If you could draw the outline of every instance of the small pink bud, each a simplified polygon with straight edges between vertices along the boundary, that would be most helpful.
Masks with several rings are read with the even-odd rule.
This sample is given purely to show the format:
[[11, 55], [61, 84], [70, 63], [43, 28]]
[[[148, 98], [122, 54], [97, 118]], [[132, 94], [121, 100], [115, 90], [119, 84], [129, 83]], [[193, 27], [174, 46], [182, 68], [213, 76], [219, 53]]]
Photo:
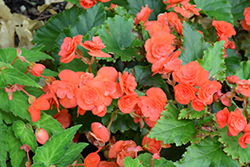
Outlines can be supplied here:
[[37, 129], [36, 128], [35, 134], [37, 142], [38, 142], [43, 145], [49, 138], [49, 136], [46, 130], [45, 130], [41, 128]]

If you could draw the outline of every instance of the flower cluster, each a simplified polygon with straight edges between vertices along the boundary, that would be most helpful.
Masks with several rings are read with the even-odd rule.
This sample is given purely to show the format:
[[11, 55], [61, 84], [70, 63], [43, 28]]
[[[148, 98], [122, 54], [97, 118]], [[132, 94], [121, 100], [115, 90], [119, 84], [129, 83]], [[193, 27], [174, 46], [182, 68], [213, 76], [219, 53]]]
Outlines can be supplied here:
[[249, 137], [250, 128], [249, 130], [250, 125], [248, 124], [247, 123], [245, 116], [242, 115], [242, 111], [240, 109], [236, 108], [235, 111], [231, 111], [230, 114], [228, 110], [226, 107], [224, 109], [219, 111], [216, 115], [216, 120], [219, 126], [219, 128], [222, 128], [226, 126], [227, 124], [228, 128], [228, 135], [231, 136], [237, 136], [239, 132], [243, 131], [245, 132], [239, 139], [239, 143], [242, 148], [246, 148], [248, 146], [245, 144], [250, 144], [250, 135]]
[[231, 35], [236, 35], [235, 29], [233, 28], [232, 24], [228, 23], [225, 21], [221, 21], [213, 20], [212, 25], [215, 27], [217, 36], [219, 37], [218, 41], [224, 40], [225, 41], [224, 48], [224, 57], [226, 58], [227, 56], [225, 50], [228, 49], [226, 48], [235, 49], [235, 43], [231, 41], [229, 41], [229, 37], [233, 36]]
[[182, 66], [177, 70], [173, 72], [173, 79], [180, 84], [174, 86], [175, 94], [175, 98], [178, 103], [183, 104], [189, 104], [191, 100], [192, 102], [192, 106], [194, 110], [199, 111], [204, 110], [204, 108], [207, 104], [211, 104], [213, 101], [213, 95], [221, 89], [222, 85], [218, 82], [214, 80], [212, 81], [209, 80], [209, 72], [205, 71], [204, 68], [202, 68], [198, 62], [193, 61], [189, 63]]
[[244, 9], [244, 18], [241, 23], [244, 30], [245, 29], [246, 31], [250, 31], [250, 7], [248, 7]]
[[79, 71], [75, 72], [66, 69], [60, 72], [58, 76], [61, 80], [56, 80], [51, 83], [46, 85], [48, 89], [44, 89], [45, 93], [34, 101], [29, 108], [29, 111], [31, 115], [33, 123], [40, 119], [40, 110], [47, 110], [54, 105], [59, 110], [59, 103], [65, 108], [74, 108], [78, 106], [78, 114], [83, 115], [87, 110], [91, 110], [93, 114], [101, 117], [105, 115], [107, 110], [107, 106], [111, 104], [112, 100], [121, 97], [124, 92], [129, 93], [133, 92], [136, 86], [136, 82], [132, 83], [130, 78], [134, 79], [133, 75], [129, 75], [125, 72], [123, 76], [120, 72], [119, 74], [120, 82], [116, 82], [118, 77], [118, 73], [115, 68], [111, 67], [102, 67], [97, 73], [95, 78], [92, 73], [87, 73]]

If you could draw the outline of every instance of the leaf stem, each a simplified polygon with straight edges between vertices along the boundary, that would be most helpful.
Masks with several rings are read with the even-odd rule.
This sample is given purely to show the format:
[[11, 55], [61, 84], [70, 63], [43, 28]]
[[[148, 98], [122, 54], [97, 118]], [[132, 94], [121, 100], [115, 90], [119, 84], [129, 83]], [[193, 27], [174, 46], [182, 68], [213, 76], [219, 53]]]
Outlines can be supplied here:
[[110, 128], [115, 116], [117, 115], [118, 111], [119, 110], [116, 110], [112, 113], [110, 121], [107, 127], [108, 130], [110, 130]]

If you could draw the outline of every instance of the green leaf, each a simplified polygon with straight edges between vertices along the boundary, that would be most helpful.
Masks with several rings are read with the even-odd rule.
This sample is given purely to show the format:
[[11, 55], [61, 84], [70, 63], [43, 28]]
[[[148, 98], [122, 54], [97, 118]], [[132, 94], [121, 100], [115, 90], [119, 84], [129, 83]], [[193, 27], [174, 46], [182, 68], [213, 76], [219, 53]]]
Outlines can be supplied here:
[[0, 155], [0, 166], [2, 167], [6, 167], [7, 156], [8, 146], [8, 142], [9, 142], [7, 137], [8, 135], [7, 130], [8, 130], [7, 126], [3, 123], [2, 116], [2, 110], [0, 113], [0, 144], [1, 148]]
[[9, 101], [7, 93], [2, 89], [0, 89], [0, 97], [1, 101], [0, 106], [1, 109], [7, 112], [9, 112], [9, 104], [8, 106], [9, 102]]
[[60, 33], [66, 28], [69, 28], [71, 24], [72, 25], [73, 25], [81, 12], [83, 11], [78, 9], [80, 8], [74, 7], [68, 10], [65, 10], [61, 13], [60, 13], [49, 19], [49, 21], [43, 26], [37, 30], [35, 35], [33, 37], [33, 42], [37, 44], [41, 44], [45, 45], [45, 48], [44, 49], [49, 52], [50, 51], [55, 47], [55, 42]]
[[128, 156], [129, 157], [125, 157], [124, 162], [124, 167], [137, 167], [141, 166], [140, 163], [141, 162], [137, 159], [132, 159], [132, 158]]
[[199, 111], [196, 111], [192, 108], [185, 108], [181, 110], [180, 111], [180, 112], [178, 116], [179, 121], [181, 119], [198, 119], [204, 116], [205, 114], [206, 116], [206, 109], [198, 112]]
[[165, 82], [162, 78], [160, 74], [157, 74], [153, 76], [152, 77], [151, 66], [142, 66], [138, 65], [134, 67], [135, 75], [134, 75], [136, 79], [137, 85], [137, 87], [146, 86], [156, 86], [160, 87], [163, 84], [165, 84]]
[[64, 156], [67, 152], [69, 146], [73, 139], [74, 135], [81, 125], [78, 125], [65, 130], [52, 136], [42, 147], [38, 147], [33, 158], [33, 162], [36, 163], [43, 163], [47, 166], [58, 163]]
[[242, 58], [240, 55], [236, 55], [235, 51], [230, 49], [227, 49], [226, 52], [228, 56], [225, 60], [225, 65], [227, 69], [226, 70], [226, 76], [229, 76], [236, 73], [236, 71], [238, 71], [240, 67], [240, 62]]
[[218, 131], [220, 133], [221, 137], [219, 139], [220, 142], [224, 144], [225, 148], [222, 150], [225, 152], [229, 155], [232, 156], [233, 159], [238, 159], [240, 163], [245, 164], [249, 164], [250, 162], [250, 148], [249, 146], [246, 148], [245, 149], [241, 148], [238, 142], [238, 140], [241, 135], [235, 136], [237, 137], [232, 136], [228, 136], [227, 133], [227, 128], [223, 128]]
[[86, 12], [80, 15], [79, 16], [74, 25], [73, 24], [71, 28], [70, 26], [71, 31], [75, 31], [73, 30], [76, 29], [78, 33], [76, 35], [80, 34], [84, 36], [94, 27], [98, 26], [103, 23], [104, 19], [105, 21], [106, 15], [105, 10], [102, 3], [100, 3], [96, 5], [87, 10]]
[[2, 62], [11, 64], [13, 60], [14, 60], [17, 55], [17, 53], [16, 49], [12, 48], [6, 48], [4, 49], [0, 49], [0, 56], [1, 54], [0, 58], [0, 62], [1, 60]]
[[62, 125], [55, 119], [51, 116], [44, 113], [43, 114], [42, 112], [41, 117], [37, 122], [31, 123], [34, 125], [38, 128], [42, 128], [46, 130], [49, 134], [54, 134], [60, 132], [64, 131], [63, 130]]
[[[27, 120], [31, 121], [31, 119], [30, 115], [28, 111], [28, 109], [30, 105], [28, 102], [28, 96], [23, 93], [19, 91], [15, 91], [17, 92], [13, 92], [13, 99], [8, 101], [9, 107], [9, 109], [14, 115]], [[6, 99], [8, 100], [8, 98]]]
[[[27, 60], [31, 62], [36, 62], [41, 60], [52, 59], [53, 59], [52, 57], [47, 54], [46, 54], [43, 52], [35, 50], [29, 50], [22, 48], [20, 48], [22, 52], [22, 54], [20, 54], [26, 58], [26, 60]], [[15, 66], [15, 63], [14, 64]]]
[[231, 7], [230, 3], [226, 0], [194, 0], [195, 4], [196, 4], [196, 8], [200, 8], [207, 14], [209, 18], [218, 20], [219, 21], [224, 21], [228, 22], [232, 24], [233, 22], [233, 16], [231, 12]]
[[[135, 38], [132, 33], [133, 23], [134, 22], [132, 18], [127, 19], [127, 18], [117, 15], [113, 18], [109, 18], [105, 21], [106, 25], [102, 25], [98, 32], [99, 35], [102, 40], [102, 41], [106, 46], [103, 50], [107, 52], [113, 52], [117, 60], [120, 56], [122, 61], [128, 61], [132, 59], [132, 58], [137, 56], [134, 54], [135, 50], [128, 47], [131, 47], [132, 43]], [[109, 60], [114, 60], [111, 58], [109, 58]], [[108, 32], [107, 30], [108, 27]]]
[[135, 15], [141, 11], [142, 7], [145, 7], [147, 4], [148, 6], [151, 10], [153, 10], [150, 15], [149, 18], [149, 20], [157, 20], [157, 16], [161, 13], [163, 13], [165, 10], [165, 6], [162, 1], [163, 0], [135, 0], [137, 1], [133, 0], [128, 0], [129, 6], [128, 4], [129, 12], [129, 13]]
[[211, 77], [216, 80], [224, 80], [226, 76], [225, 77], [225, 72], [226, 68], [224, 64], [225, 64], [225, 58], [223, 58], [224, 51], [223, 53], [224, 45], [225, 41], [222, 41], [214, 43], [214, 46], [212, 46], [207, 50], [209, 51], [204, 51], [204, 58], [203, 56], [202, 60], [198, 60], [199, 64], [207, 71], [209, 72], [209, 76], [211, 79]]
[[25, 86], [30, 86], [39, 88], [43, 88], [39, 85], [33, 80], [23, 73], [16, 69], [12, 68], [6, 68], [2, 70], [2, 76], [4, 79], [6, 83], [11, 85], [18, 84]]
[[183, 46], [185, 49], [181, 54], [179, 59], [182, 60], [182, 65], [186, 64], [192, 61], [194, 61], [198, 59], [201, 59], [203, 55], [203, 51], [208, 49], [208, 47], [204, 41], [203, 37], [202, 39], [202, 34], [200, 33], [194, 28], [190, 25], [188, 23], [184, 22], [183, 25], [183, 36], [182, 40], [183, 42]]
[[[139, 126], [139, 124], [134, 123], [134, 121], [132, 117], [128, 114], [124, 114], [124, 115], [120, 113], [118, 113], [114, 118], [114, 119], [110, 127], [110, 131], [113, 133], [116, 133], [118, 130], [123, 133], [128, 130], [132, 129], [136, 131]], [[102, 116], [102, 121], [103, 125], [107, 126], [108, 125], [112, 114], [107, 113], [103, 118]]]
[[9, 154], [11, 161], [11, 165], [14, 167], [19, 167], [22, 162], [23, 161], [27, 161], [26, 153], [25, 151], [20, 149], [20, 146], [22, 146], [22, 144], [15, 136], [13, 130], [12, 132], [12, 127], [9, 127], [8, 132], [8, 142]]
[[180, 146], [182, 144], [186, 144], [192, 137], [196, 135], [196, 126], [194, 122], [195, 121], [187, 120], [178, 120], [178, 116], [179, 110], [173, 105], [171, 101], [170, 101], [165, 108], [167, 109], [162, 112], [162, 115], [155, 126], [152, 129], [148, 136], [148, 137], [153, 138], [157, 140], [159, 140], [169, 144], [172, 143], [176, 143], [176, 146]]
[[34, 131], [32, 129], [31, 125], [26, 124], [23, 122], [19, 120], [13, 123], [15, 124], [12, 125], [14, 133], [15, 133], [15, 136], [21, 140], [22, 144], [26, 144], [29, 145], [32, 151], [35, 152], [36, 149], [38, 145], [36, 141], [36, 136], [35, 138]]
[[246, 79], [244, 80], [250, 79], [250, 60], [247, 61], [242, 61], [240, 64], [240, 69], [236, 72], [235, 76], [236, 75], [242, 80]]
[[193, 144], [185, 149], [188, 151], [184, 153], [183, 158], [178, 162], [173, 163], [178, 167], [197, 166], [208, 166], [206, 167], [213, 166], [219, 166], [236, 167], [241, 165], [235, 160], [232, 160], [232, 158], [226, 155], [223, 151], [221, 147], [221, 143], [218, 142], [218, 137], [214, 137], [213, 139], [209, 137], [207, 137], [198, 144]]
[[72, 143], [69, 147], [66, 153], [60, 162], [55, 164], [57, 166], [65, 166], [69, 165], [73, 163], [77, 157], [82, 151], [87, 145], [88, 147], [88, 143]]
[[12, 112], [7, 112], [0, 109], [0, 113], [2, 116], [2, 118], [6, 124], [11, 124], [16, 121], [19, 120], [20, 120], [20, 118], [13, 115]]
[[[173, 162], [165, 159], [166, 158], [161, 157], [161, 159], [160, 160], [156, 159], [154, 159], [154, 161], [153, 166], [156, 167], [174, 167]], [[140, 154], [138, 157], [138, 158], [142, 163], [143, 166], [147, 167], [151, 167], [152, 154], [148, 153], [143, 153], [145, 154]]]
[[47, 166], [43, 163], [33, 163], [31, 167], [49, 167]]
[[154, 161], [154, 167], [164, 167], [162, 166], [167, 167], [174, 167], [174, 165], [172, 161], [166, 160], [166, 159], [161, 157], [161, 159], [160, 160], [156, 159]]
[[250, 6], [250, 1], [248, 0], [229, 0], [227, 1], [231, 4], [232, 8], [231, 11], [235, 19], [240, 20], [242, 20], [244, 18], [243, 13], [244, 13], [244, 9], [248, 6]]

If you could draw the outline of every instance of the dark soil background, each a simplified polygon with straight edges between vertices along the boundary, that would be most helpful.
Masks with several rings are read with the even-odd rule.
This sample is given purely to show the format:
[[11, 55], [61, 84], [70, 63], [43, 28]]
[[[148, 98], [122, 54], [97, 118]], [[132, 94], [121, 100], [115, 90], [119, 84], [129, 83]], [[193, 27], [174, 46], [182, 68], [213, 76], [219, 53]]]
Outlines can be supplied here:
[[33, 20], [42, 20], [46, 22], [49, 18], [53, 16], [48, 10], [48, 9], [52, 9], [58, 13], [62, 12], [64, 10], [67, 3], [68, 2], [62, 2], [49, 5], [51, 6], [41, 13], [37, 10], [38, 5], [39, 6], [41, 6], [45, 3], [44, 0], [4, 0], [5, 4], [10, 8], [11, 12], [11, 13], [15, 13], [22, 14]]

